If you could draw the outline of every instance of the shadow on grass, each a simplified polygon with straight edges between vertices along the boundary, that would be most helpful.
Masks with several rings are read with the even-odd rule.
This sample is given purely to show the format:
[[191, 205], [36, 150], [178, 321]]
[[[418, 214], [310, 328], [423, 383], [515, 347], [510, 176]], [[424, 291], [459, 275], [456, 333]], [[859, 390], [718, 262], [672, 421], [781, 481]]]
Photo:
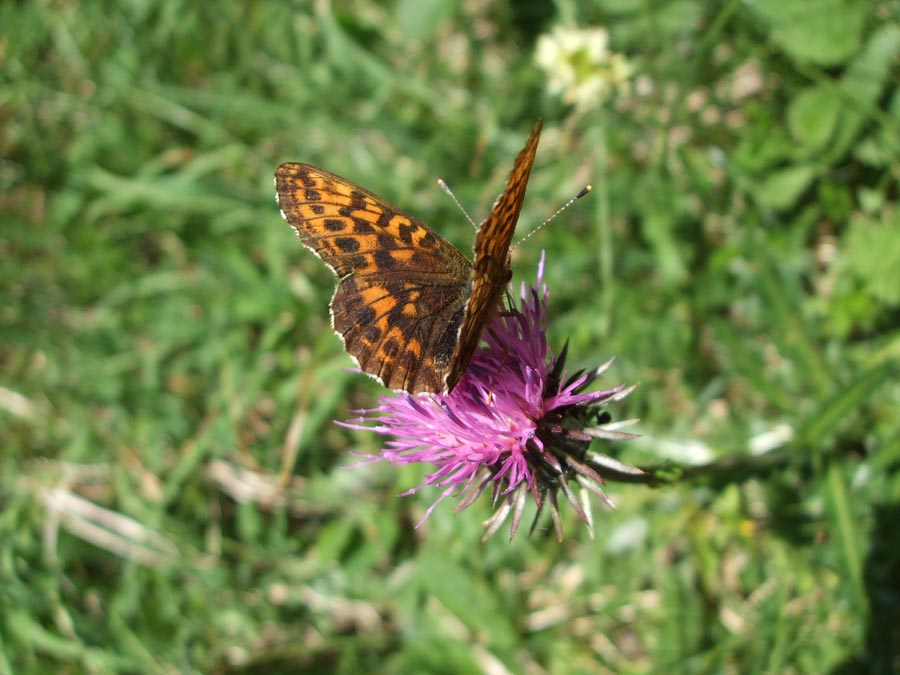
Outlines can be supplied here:
[[855, 675], [861, 673], [869, 673], [876, 675], [900, 673], [900, 540], [897, 536], [898, 526], [900, 522], [900, 501], [889, 504], [877, 506], [874, 510], [875, 519], [871, 544], [865, 565], [865, 581], [869, 607], [864, 651], [849, 658], [831, 670], [831, 675]]

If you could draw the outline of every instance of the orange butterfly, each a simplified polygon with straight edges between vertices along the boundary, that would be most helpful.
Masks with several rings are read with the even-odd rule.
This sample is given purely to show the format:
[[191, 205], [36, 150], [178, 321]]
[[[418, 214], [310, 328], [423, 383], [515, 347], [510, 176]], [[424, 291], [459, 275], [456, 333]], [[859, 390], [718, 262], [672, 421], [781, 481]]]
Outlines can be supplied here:
[[504, 190], [476, 234], [474, 264], [445, 239], [424, 224], [352, 182], [317, 167], [301, 163], [284, 163], [276, 171], [276, 193], [283, 217], [298, 233], [303, 244], [317, 254], [339, 278], [330, 306], [333, 327], [360, 368], [389, 388], [413, 393], [451, 391], [467, 369], [486, 323], [493, 316], [511, 276], [509, 251], [536, 152], [542, 124], [539, 119], [517, 159]]

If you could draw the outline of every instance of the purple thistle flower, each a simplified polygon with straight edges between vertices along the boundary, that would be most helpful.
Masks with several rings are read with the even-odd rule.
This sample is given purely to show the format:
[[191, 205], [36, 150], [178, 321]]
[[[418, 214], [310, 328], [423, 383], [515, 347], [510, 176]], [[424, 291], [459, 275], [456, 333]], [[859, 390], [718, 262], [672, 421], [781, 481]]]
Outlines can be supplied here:
[[438, 467], [426, 476], [423, 484], [400, 495], [409, 495], [430, 484], [444, 489], [419, 523], [424, 522], [438, 503], [450, 495], [464, 494], [456, 510], [462, 511], [491, 485], [496, 511], [486, 524], [485, 539], [495, 533], [512, 512], [510, 538], [515, 535], [529, 493], [538, 507], [533, 530], [545, 504], [549, 503], [557, 537], [561, 542], [563, 534], [556, 493], [562, 491], [580, 519], [592, 528], [590, 510], [583, 490], [580, 497], [572, 490], [571, 479], [600, 497], [611, 509], [615, 505], [602, 489], [602, 473], [626, 478], [643, 474], [639, 469], [588, 449], [593, 438], [628, 440], [636, 435], [616, 430], [635, 420], [609, 425], [609, 415], [598, 410], [607, 403], [623, 399], [635, 388], [622, 385], [604, 391], [583, 391], [611, 364], [610, 360], [591, 373], [580, 371], [570, 376], [564, 368], [567, 346], [554, 358], [546, 343], [546, 305], [549, 294], [543, 279], [543, 255], [535, 288], [521, 287], [519, 305], [495, 317], [485, 332], [485, 345], [480, 346], [465, 374], [450, 394], [408, 394], [400, 391], [380, 397], [378, 408], [358, 411], [362, 416], [341, 425], [351, 428], [369, 430], [392, 437], [376, 459], [398, 465], [420, 462]]

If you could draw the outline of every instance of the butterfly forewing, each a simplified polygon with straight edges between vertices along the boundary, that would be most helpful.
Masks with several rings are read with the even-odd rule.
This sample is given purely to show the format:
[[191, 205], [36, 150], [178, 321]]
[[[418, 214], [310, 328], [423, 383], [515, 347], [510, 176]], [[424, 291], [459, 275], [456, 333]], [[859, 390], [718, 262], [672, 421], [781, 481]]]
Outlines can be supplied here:
[[296, 229], [304, 245], [311, 249], [341, 278], [352, 273], [358, 275], [379, 275], [392, 270], [405, 275], [423, 274], [431, 276], [449, 265], [455, 272], [460, 265], [467, 269], [471, 264], [466, 257], [434, 231], [413, 217], [394, 207], [384, 200], [347, 180], [313, 165], [298, 163], [285, 163], [276, 170], [276, 191], [284, 219]]

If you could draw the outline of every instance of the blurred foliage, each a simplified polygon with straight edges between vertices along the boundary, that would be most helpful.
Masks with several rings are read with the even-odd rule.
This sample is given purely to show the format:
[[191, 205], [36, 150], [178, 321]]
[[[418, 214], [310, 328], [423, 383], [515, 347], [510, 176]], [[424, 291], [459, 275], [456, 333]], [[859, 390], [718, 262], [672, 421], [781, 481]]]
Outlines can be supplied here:
[[[0, 4], [0, 442], [0, 672], [547, 672], [551, 673], [900, 672], [900, 545], [892, 535], [900, 497], [900, 217], [897, 210], [900, 167], [900, 5], [894, 0], [604, 0], [546, 3], [336, 0], [305, 3], [30, 2]], [[642, 439], [604, 450], [682, 478], [663, 489], [610, 484], [618, 512], [595, 505], [595, 540], [571, 517], [562, 546], [545, 527], [528, 538], [479, 540], [489, 500], [456, 517], [446, 502], [416, 529], [435, 492], [395, 496], [421, 482], [422, 469], [351, 464], [356, 453], [378, 452], [377, 438], [333, 425], [376, 400], [378, 385], [354, 373], [327, 321], [333, 279], [279, 218], [272, 191], [273, 169], [282, 161], [309, 161], [352, 179], [424, 220], [467, 252], [472, 229], [433, 181], [442, 175], [476, 219], [486, 213], [529, 129], [540, 115], [546, 125], [519, 232], [522, 237], [588, 181], [595, 191], [514, 251], [514, 282], [533, 280], [541, 251], [546, 249], [553, 345], [571, 339], [570, 362], [584, 368], [616, 355], [607, 383], [642, 382], [613, 417], [641, 417]], [[606, 100], [571, 106], [549, 92], [553, 74], [535, 65], [535, 44], [556, 27], [607, 29], [610, 49], [632, 65], [629, 87]]]

